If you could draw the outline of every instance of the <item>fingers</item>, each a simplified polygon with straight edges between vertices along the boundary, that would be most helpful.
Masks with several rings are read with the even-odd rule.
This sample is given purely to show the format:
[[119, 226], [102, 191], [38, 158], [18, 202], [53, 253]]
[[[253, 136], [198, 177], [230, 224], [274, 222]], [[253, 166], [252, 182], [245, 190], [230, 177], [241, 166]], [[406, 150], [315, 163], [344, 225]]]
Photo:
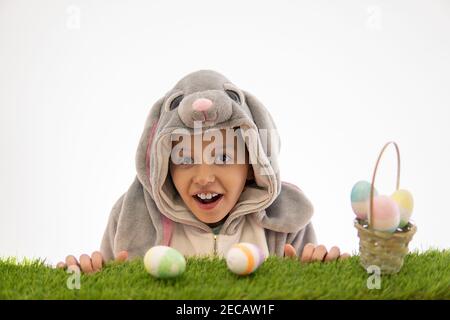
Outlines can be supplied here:
[[77, 259], [72, 255], [70, 255], [66, 257], [65, 262], [68, 268], [69, 267], [73, 265], [77, 266], [79, 265]]
[[96, 251], [92, 253], [92, 258], [86, 254], [82, 254], [79, 259], [79, 261], [72, 255], [67, 256], [65, 262], [59, 262], [56, 267], [63, 269], [67, 268], [68, 269], [76, 268], [85, 273], [93, 273], [99, 271], [103, 266], [103, 258], [100, 252]]
[[338, 247], [334, 246], [333, 246], [328, 253], [325, 258], [324, 261], [327, 262], [333, 261], [338, 259], [340, 255], [340, 249]]
[[79, 259], [80, 265], [82, 272], [88, 273], [92, 273], [94, 271], [93, 268], [91, 258], [86, 254], [82, 254]]
[[284, 248], [284, 256], [287, 257], [291, 257], [289, 258], [296, 257], [296, 251], [294, 247], [290, 244], [286, 244]]
[[303, 251], [301, 256], [300, 261], [304, 263], [312, 261], [311, 260], [312, 256], [314, 252], [314, 248], [315, 248], [314, 244], [310, 243], [309, 243], [304, 246]]
[[339, 260], [345, 260], [351, 257], [350, 254], [346, 253], [343, 253], [339, 258]]
[[[325, 246], [321, 245], [317, 246], [317, 247], [310, 243], [305, 245], [303, 250], [302, 255], [300, 259], [302, 263], [315, 262], [317, 261], [322, 262], [328, 262], [338, 260], [345, 260], [350, 258], [350, 254], [346, 253], [341, 254], [339, 248], [335, 246], [332, 247], [328, 253]], [[285, 256], [286, 254], [286, 245], [285, 247]]]
[[320, 245], [315, 248], [313, 253], [311, 257], [311, 261], [317, 261], [322, 262], [325, 257], [327, 253], [327, 250], [325, 246], [324, 245]]
[[101, 253], [97, 251], [96, 251], [92, 253], [91, 258], [93, 270], [95, 272], [99, 271], [103, 266], [103, 258]]
[[116, 256], [115, 260], [118, 262], [123, 262], [127, 260], [128, 258], [128, 252], [126, 251], [123, 251], [119, 252]]

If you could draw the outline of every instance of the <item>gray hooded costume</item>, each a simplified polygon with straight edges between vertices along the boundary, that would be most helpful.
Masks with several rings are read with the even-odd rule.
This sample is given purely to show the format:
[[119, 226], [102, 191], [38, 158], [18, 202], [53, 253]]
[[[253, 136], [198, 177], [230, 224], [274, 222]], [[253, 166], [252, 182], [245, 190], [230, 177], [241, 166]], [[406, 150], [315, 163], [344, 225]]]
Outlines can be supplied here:
[[[279, 143], [274, 122], [264, 106], [251, 94], [237, 87], [219, 73], [208, 70], [200, 70], [184, 77], [162, 98], [153, 105], [147, 118], [136, 156], [137, 176], [128, 190], [114, 205], [102, 240], [101, 251], [106, 261], [113, 259], [118, 252], [125, 250], [129, 252], [129, 258], [142, 257], [150, 247], [157, 245], [168, 245], [177, 249], [186, 256], [212, 254], [223, 256], [232, 244], [239, 242], [251, 242], [260, 246], [266, 254], [284, 256], [284, 244], [291, 243], [300, 255], [306, 242], [316, 243], [316, 237], [310, 220], [313, 213], [312, 205], [300, 189], [293, 185], [280, 181], [276, 151], [269, 155], [273, 141]], [[254, 174], [254, 184], [245, 186], [240, 198], [224, 223], [218, 235], [214, 235], [210, 227], [195, 217], [181, 199], [170, 178], [169, 163], [172, 143], [170, 138], [174, 130], [181, 128], [194, 132], [194, 121], [200, 121], [205, 129], [238, 128], [257, 133], [249, 136], [250, 143], [246, 142]], [[200, 98], [208, 99], [214, 103], [207, 111], [199, 111], [193, 108], [193, 102]], [[182, 99], [178, 106], [171, 111], [172, 102], [182, 95]], [[262, 129], [268, 130], [272, 135], [269, 140], [261, 134]], [[226, 92], [232, 91], [239, 96], [234, 99]]]

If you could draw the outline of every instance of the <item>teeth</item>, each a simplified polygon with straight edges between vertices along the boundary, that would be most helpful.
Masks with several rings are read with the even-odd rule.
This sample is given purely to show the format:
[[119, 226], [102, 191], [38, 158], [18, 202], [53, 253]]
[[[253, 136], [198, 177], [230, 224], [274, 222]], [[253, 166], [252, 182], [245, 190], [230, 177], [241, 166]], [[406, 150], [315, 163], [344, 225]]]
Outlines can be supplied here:
[[210, 199], [218, 195], [217, 193], [210, 193], [204, 194], [206, 193], [200, 193], [202, 194], [197, 194], [197, 198], [198, 197], [204, 200], [205, 199]]

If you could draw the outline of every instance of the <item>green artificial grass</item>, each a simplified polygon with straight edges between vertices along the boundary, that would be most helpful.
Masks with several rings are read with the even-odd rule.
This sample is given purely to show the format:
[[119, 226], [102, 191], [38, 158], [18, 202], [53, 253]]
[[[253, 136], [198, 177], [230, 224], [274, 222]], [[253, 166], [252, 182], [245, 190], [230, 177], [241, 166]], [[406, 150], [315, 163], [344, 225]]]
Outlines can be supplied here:
[[237, 276], [228, 271], [225, 261], [215, 258], [188, 259], [186, 272], [178, 278], [167, 280], [155, 279], [145, 271], [142, 260], [138, 259], [121, 264], [110, 263], [99, 273], [88, 275], [82, 274], [80, 280], [80, 289], [71, 290], [67, 288], [67, 279], [72, 275], [64, 271], [46, 266], [45, 261], [26, 261], [18, 262], [12, 258], [0, 260], [0, 299], [232, 299], [403, 299], [450, 299], [450, 250], [431, 250], [421, 253], [415, 252], [407, 255], [402, 270], [397, 275], [381, 276], [381, 289], [367, 289], [367, 280], [370, 275], [360, 266], [358, 256], [354, 256], [347, 260], [327, 263], [300, 264], [297, 260], [271, 257], [252, 275], [244, 277]]

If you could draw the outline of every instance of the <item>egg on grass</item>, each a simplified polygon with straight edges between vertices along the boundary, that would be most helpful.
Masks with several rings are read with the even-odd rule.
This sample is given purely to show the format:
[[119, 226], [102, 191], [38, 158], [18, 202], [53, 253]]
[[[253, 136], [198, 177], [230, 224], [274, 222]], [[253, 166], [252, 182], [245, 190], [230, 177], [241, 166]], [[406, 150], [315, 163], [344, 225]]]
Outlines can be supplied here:
[[186, 261], [183, 255], [175, 249], [167, 246], [154, 246], [147, 251], [144, 257], [144, 265], [146, 270], [154, 277], [163, 279], [172, 278], [179, 276], [185, 271], [186, 265]]
[[238, 275], [247, 275], [252, 273], [259, 268], [261, 264], [265, 261], [266, 257], [263, 251], [257, 246], [251, 243], [246, 243], [244, 242], [233, 245], [227, 253], [226, 258], [227, 266], [229, 270]]

